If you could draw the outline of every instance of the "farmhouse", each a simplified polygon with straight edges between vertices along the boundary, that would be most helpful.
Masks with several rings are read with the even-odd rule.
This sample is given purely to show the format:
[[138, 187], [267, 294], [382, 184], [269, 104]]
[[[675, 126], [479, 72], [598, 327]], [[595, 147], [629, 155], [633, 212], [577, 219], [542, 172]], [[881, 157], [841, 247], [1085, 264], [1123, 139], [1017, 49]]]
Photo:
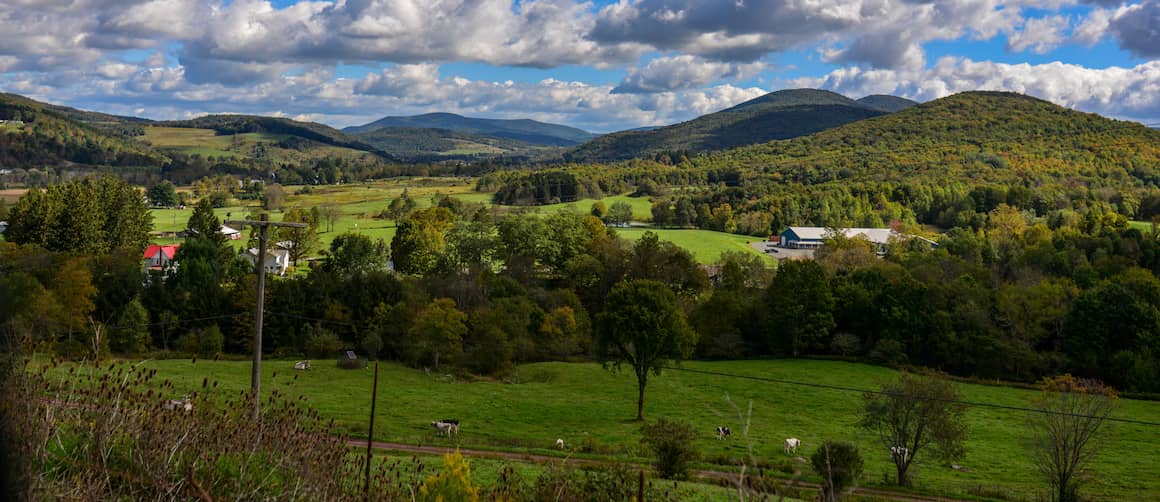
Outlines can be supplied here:
[[164, 270], [170, 267], [181, 244], [172, 244], [170, 245], [149, 245], [144, 253], [144, 265], [147, 270]]
[[[285, 275], [290, 263], [290, 252], [284, 249], [274, 249], [272, 250], [267, 250], [265, 259], [263, 261], [267, 273], [275, 274], [281, 276]], [[251, 265], [255, 265], [259, 251], [255, 248], [251, 248], [242, 254]]]
[[6, 230], [8, 226], [8, 225], [7, 221], [0, 221], [0, 234], [3, 234]]

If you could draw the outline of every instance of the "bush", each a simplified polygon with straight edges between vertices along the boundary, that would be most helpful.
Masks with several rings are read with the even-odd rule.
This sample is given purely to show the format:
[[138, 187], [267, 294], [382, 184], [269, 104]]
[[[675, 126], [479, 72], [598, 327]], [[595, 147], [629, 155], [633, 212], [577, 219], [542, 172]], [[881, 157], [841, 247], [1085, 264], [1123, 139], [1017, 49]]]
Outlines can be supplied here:
[[191, 354], [195, 354], [204, 357], [211, 357], [223, 351], [224, 337], [220, 329], [217, 324], [213, 324], [207, 327], [192, 331], [181, 337], [175, 342], [176, 348], [180, 351]]
[[442, 471], [425, 479], [419, 489], [417, 501], [435, 501], [442, 502], [465, 501], [475, 502], [479, 500], [479, 488], [473, 486], [471, 480], [470, 463], [457, 451], [453, 453], [444, 454], [444, 465]]
[[363, 339], [361, 343], [361, 347], [367, 354], [369, 359], [373, 360], [377, 360], [378, 354], [382, 350], [383, 344], [381, 336], [376, 331], [370, 331]]
[[315, 326], [309, 329], [305, 340], [304, 349], [307, 355], [317, 358], [328, 358], [337, 356], [342, 348], [342, 342], [334, 333], [327, 329], [319, 326]]
[[642, 443], [656, 456], [656, 468], [659, 476], [666, 479], [685, 479], [688, 474], [689, 465], [699, 457], [698, 453], [693, 447], [692, 443], [696, 435], [695, 429], [690, 425], [683, 422], [672, 421], [662, 418], [651, 424], [647, 424], [642, 427]]
[[826, 501], [834, 501], [838, 499], [840, 493], [847, 488], [854, 485], [862, 473], [863, 469], [863, 462], [857, 447], [848, 443], [833, 441], [824, 441], [811, 457], [811, 463], [815, 471], [823, 480], [823, 494]]

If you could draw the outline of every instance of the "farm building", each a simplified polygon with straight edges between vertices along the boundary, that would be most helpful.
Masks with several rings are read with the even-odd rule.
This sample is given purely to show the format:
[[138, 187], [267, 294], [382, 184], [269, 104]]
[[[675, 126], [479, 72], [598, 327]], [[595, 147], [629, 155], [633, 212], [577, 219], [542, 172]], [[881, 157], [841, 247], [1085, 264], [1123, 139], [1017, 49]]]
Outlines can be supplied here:
[[[822, 246], [825, 240], [834, 229], [823, 227], [791, 227], [785, 230], [779, 235], [780, 245], [785, 248], [798, 249], [814, 249]], [[889, 228], [845, 228], [840, 230], [847, 238], [863, 238], [878, 246], [885, 246], [891, 237], [901, 236]]]

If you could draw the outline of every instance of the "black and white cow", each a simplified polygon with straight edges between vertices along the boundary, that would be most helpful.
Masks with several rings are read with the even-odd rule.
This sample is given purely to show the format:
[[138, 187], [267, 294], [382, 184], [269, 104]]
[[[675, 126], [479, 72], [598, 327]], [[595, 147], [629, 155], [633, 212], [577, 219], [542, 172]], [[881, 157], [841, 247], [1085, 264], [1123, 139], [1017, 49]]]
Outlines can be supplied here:
[[731, 431], [729, 427], [725, 426], [719, 426], [716, 428], [717, 436], [717, 440], [723, 440], [731, 436]]

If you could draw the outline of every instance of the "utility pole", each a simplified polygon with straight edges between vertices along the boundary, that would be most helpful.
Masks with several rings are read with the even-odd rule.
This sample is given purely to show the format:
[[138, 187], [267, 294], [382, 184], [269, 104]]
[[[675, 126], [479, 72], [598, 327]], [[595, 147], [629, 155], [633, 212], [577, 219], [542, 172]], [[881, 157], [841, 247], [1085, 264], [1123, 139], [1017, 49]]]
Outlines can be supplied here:
[[265, 277], [266, 273], [265, 262], [269, 227], [306, 227], [306, 223], [272, 222], [268, 221], [268, 215], [264, 212], [257, 221], [251, 220], [227, 220], [226, 224], [251, 225], [259, 228], [259, 248], [256, 260], [256, 271], [258, 276], [257, 293], [257, 302], [255, 320], [255, 332], [253, 344], [254, 349], [252, 365], [251, 388], [253, 399], [253, 406], [252, 419], [257, 420], [259, 413], [260, 370], [262, 349], [262, 338], [264, 303]]

